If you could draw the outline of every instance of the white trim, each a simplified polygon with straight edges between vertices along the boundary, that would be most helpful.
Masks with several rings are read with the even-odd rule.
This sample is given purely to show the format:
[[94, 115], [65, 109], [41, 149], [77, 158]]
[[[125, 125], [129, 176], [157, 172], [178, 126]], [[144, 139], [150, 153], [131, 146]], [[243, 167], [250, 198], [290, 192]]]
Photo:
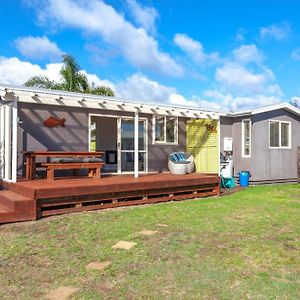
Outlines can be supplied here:
[[242, 116], [253, 115], [268, 112], [280, 109], [284, 109], [293, 113], [296, 115], [300, 116], [300, 109], [288, 103], [279, 103], [279, 104], [268, 106], [256, 109], [238, 112], [230, 113], [227, 114], [227, 116], [236, 117]]
[[8, 103], [8, 105], [5, 105], [4, 111], [5, 115], [5, 120], [4, 137], [5, 141], [4, 148], [4, 161], [5, 165], [4, 170], [4, 179], [6, 180], [10, 180], [11, 178], [11, 149], [11, 118], [11, 107]]
[[[121, 154], [122, 152], [126, 152], [126, 150], [121, 150], [121, 125], [122, 119], [133, 120], [134, 120], [134, 116], [124, 116], [108, 114], [101, 114], [89, 113], [89, 123], [88, 127], [89, 143], [89, 150], [90, 148], [90, 136], [91, 118], [94, 117], [102, 117], [115, 118], [117, 122], [117, 172], [111, 173], [106, 173], [109, 174], [119, 175], [128, 174], [134, 174], [134, 172], [122, 172], [121, 167]], [[140, 150], [139, 153], [141, 152], [145, 153], [145, 171], [139, 171], [139, 174], [144, 174], [148, 173], [148, 122], [148, 118], [144, 117], [138, 117], [139, 121], [145, 121], [145, 150]], [[132, 153], [132, 150], [127, 151]]]
[[[278, 150], [291, 149], [292, 147], [292, 122], [290, 121], [284, 121], [276, 119], [269, 119], [269, 123], [268, 130], [269, 130], [268, 135], [269, 139], [268, 146], [269, 144], [269, 149], [280, 149]], [[271, 142], [270, 139], [271, 138], [270, 133], [270, 126], [271, 122], [275, 122], [279, 123], [279, 146], [271, 146], [270, 143]], [[288, 136], [289, 140], [289, 145], [287, 146], [281, 146], [281, 125], [282, 123], [289, 124], [289, 132]]]
[[4, 172], [5, 168], [4, 161], [5, 145], [4, 147], [5, 141], [5, 107], [4, 105], [0, 105], [0, 179], [3, 179], [4, 177]]
[[[241, 123], [242, 125], [242, 158], [250, 158], [251, 156], [252, 136], [252, 124], [251, 119], [242, 119]], [[244, 145], [245, 137], [245, 127], [244, 123], [245, 121], [249, 122], [249, 153], [247, 156], [245, 153], [245, 143]]]
[[120, 116], [118, 116], [117, 119], [117, 174], [121, 175], [122, 173], [123, 175], [121, 168], [121, 124], [122, 120]]
[[91, 116], [89, 113], [88, 118], [88, 150], [90, 153], [91, 149]]
[[139, 113], [136, 111], [134, 114], [134, 177], [137, 178], [139, 177], [139, 139]]
[[207, 110], [200, 109], [196, 107], [177, 106], [164, 104], [157, 104], [144, 101], [129, 100], [120, 98], [103, 96], [88, 94], [37, 88], [27, 87], [18, 87], [6, 85], [0, 85], [0, 95], [5, 97], [4, 99], [11, 97], [17, 97], [19, 102], [54, 105], [79, 107], [82, 108], [90, 108], [102, 110], [113, 110], [123, 112], [129, 112], [134, 113], [137, 109], [139, 113], [152, 114], [159, 114], [168, 116], [172, 116], [194, 118], [198, 118], [203, 115], [209, 115], [213, 118], [218, 119], [220, 115], [226, 116], [226, 112], [221, 111]]
[[[179, 143], [178, 138], [179, 126], [179, 122], [178, 117], [174, 116], [157, 115], [153, 115], [152, 120], [152, 144], [159, 145], [178, 145]], [[174, 118], [175, 120], [174, 136], [175, 140], [174, 142], [167, 142], [166, 140], [167, 136], [166, 135], [166, 127], [167, 117]], [[159, 117], [164, 117], [164, 141], [156, 141], [156, 118]]]
[[17, 162], [18, 152], [17, 154], [18, 144], [17, 138], [18, 132], [18, 117], [17, 102], [15, 98], [12, 104], [12, 122], [11, 127], [12, 125], [12, 130], [11, 135], [12, 133], [11, 142], [11, 152], [12, 150], [11, 159], [12, 163], [11, 164], [12, 171], [11, 172], [11, 178], [13, 182], [16, 182], [17, 180]]

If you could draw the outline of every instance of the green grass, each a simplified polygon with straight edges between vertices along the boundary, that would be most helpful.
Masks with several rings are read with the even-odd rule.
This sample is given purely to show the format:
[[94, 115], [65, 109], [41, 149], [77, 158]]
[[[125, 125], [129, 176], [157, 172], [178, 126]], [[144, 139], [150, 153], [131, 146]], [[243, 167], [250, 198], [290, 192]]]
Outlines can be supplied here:
[[[80, 288], [80, 292], [73, 295], [73, 299], [250, 299], [300, 299], [300, 185], [256, 186], [226, 197], [186, 201], [67, 215], [45, 219], [39, 221], [0, 226], [0, 299], [40, 299], [50, 290], [63, 285], [72, 285]], [[85, 266], [95, 260], [109, 260], [113, 264], [103, 272], [86, 270]], [[138, 244], [130, 250], [114, 250], [110, 247], [120, 240], [133, 241]], [[144, 229], [160, 231], [155, 236], [142, 236], [136, 233]], [[168, 227], [157, 227], [158, 223], [168, 224]]]

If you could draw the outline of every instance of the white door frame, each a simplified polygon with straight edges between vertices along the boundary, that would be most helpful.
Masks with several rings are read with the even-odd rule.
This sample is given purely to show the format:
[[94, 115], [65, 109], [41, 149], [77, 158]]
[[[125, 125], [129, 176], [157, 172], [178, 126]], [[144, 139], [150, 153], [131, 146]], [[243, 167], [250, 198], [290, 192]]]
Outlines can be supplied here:
[[10, 182], [17, 182], [17, 144], [18, 120], [17, 101], [15, 98], [5, 103], [0, 104], [0, 179]]
[[[115, 118], [117, 121], [117, 173], [109, 173], [112, 174], [135, 174], [135, 176], [140, 174], [144, 174], [148, 173], [148, 118], [142, 117], [138, 117], [139, 122], [140, 121], [145, 121], [145, 150], [139, 151], [137, 152], [137, 156], [138, 158], [138, 152], [141, 152], [145, 153], [145, 171], [138, 171], [137, 175], [134, 171], [126, 172], [122, 172], [121, 169], [121, 121], [122, 119], [129, 120], [133, 120], [136, 118], [133, 116], [124, 116], [108, 114], [101, 114], [89, 113], [88, 122], [89, 122], [88, 127], [88, 149], [90, 152], [91, 138], [91, 118], [94, 117], [102, 117]], [[136, 141], [138, 141], [137, 138]], [[136, 153], [135, 156], [136, 158]]]
[[[145, 144], [145, 150], [137, 150], [139, 151], [131, 150], [121, 150], [121, 124], [122, 120], [132, 120], [135, 118], [133, 117], [125, 117], [122, 116], [117, 119], [118, 124], [118, 129], [117, 133], [118, 137], [117, 139], [118, 147], [118, 174], [132, 174], [136, 173], [134, 171], [124, 172], [121, 171], [121, 153], [124, 152], [129, 152], [134, 153], [134, 159], [136, 163], [138, 156], [139, 152], [145, 153], [145, 171], [138, 171], [138, 173], [143, 174], [148, 173], [148, 119], [146, 118], [138, 118], [138, 121], [144, 121], [145, 123], [145, 130], [144, 134]], [[138, 143], [138, 139], [139, 138], [135, 139], [135, 143], [137, 141]], [[134, 167], [136, 168], [134, 169], [138, 169], [138, 165]], [[135, 147], [136, 149], [136, 144]]]

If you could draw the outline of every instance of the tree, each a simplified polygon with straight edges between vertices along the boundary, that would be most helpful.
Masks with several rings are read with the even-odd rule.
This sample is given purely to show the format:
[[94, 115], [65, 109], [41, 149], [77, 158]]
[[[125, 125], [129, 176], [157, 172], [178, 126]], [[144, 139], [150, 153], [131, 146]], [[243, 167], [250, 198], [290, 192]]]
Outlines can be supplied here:
[[298, 108], [300, 108], [300, 98], [298, 97], [293, 97], [291, 101], [290, 102], [292, 105]]
[[62, 55], [63, 68], [59, 71], [62, 79], [61, 82], [56, 82], [51, 80], [45, 76], [35, 76], [31, 78], [25, 82], [25, 86], [31, 86], [50, 89], [62, 90], [76, 92], [96, 94], [97, 95], [113, 96], [115, 95], [112, 89], [108, 87], [104, 86], [97, 86], [93, 83], [90, 85], [86, 76], [80, 72], [80, 66], [72, 56], [68, 55]]

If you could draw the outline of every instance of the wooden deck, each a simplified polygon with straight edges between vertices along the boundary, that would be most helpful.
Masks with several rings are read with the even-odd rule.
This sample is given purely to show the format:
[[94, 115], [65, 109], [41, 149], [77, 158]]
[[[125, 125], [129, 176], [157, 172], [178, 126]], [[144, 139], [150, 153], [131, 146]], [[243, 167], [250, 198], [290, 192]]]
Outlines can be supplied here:
[[100, 179], [81, 178], [61, 179], [50, 181], [42, 179], [31, 181], [20, 180], [18, 183], [2, 183], [2, 187], [7, 190], [0, 191], [0, 223], [12, 222], [38, 219], [42, 217], [60, 214], [116, 207], [169, 201], [203, 197], [217, 195], [221, 194], [219, 189], [220, 178], [216, 175], [201, 174], [197, 173], [185, 175], [172, 175], [168, 173], [145, 175], [138, 178], [128, 175], [104, 177]]

